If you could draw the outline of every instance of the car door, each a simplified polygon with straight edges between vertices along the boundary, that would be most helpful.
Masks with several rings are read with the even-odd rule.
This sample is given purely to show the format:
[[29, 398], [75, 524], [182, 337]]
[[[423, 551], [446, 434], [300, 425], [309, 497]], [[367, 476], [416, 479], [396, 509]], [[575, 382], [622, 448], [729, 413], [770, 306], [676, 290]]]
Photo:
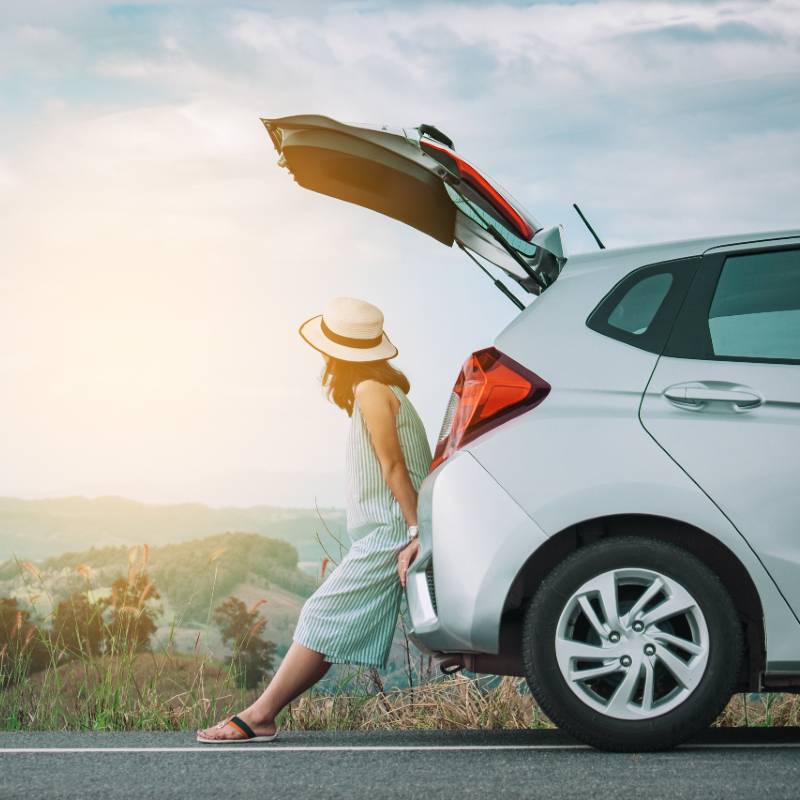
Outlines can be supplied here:
[[760, 558], [796, 614], [800, 614], [800, 240], [792, 239], [757, 243], [706, 252], [663, 353], [651, 377], [641, 405], [641, 420], [645, 428], [734, 524]]

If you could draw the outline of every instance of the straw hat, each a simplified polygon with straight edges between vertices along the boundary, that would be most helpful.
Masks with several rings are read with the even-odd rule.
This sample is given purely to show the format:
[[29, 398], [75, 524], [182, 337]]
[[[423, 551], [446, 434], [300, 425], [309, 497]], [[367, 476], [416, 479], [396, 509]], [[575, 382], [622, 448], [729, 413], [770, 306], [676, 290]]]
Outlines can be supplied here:
[[323, 313], [308, 320], [301, 325], [299, 332], [305, 341], [318, 351], [341, 360], [355, 362], [364, 362], [390, 359], [395, 357], [398, 351], [383, 331], [384, 316], [379, 308], [362, 300], [346, 297], [338, 297], [329, 301]]

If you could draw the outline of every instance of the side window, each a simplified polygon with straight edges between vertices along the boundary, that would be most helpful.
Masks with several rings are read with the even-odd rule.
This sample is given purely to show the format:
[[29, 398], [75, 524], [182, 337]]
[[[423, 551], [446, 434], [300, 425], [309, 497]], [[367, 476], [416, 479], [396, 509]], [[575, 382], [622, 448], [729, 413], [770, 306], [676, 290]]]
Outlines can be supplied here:
[[673, 281], [672, 273], [660, 273], [644, 278], [632, 285], [614, 307], [608, 318], [609, 325], [620, 330], [639, 336], [645, 334], [662, 304]]
[[724, 262], [708, 314], [708, 325], [713, 355], [722, 358], [800, 360], [800, 250], [785, 250], [770, 252], [730, 256]]
[[624, 277], [601, 302], [587, 320], [588, 327], [602, 334], [650, 352], [661, 353], [677, 313], [699, 262], [699, 258], [690, 258], [639, 268]]

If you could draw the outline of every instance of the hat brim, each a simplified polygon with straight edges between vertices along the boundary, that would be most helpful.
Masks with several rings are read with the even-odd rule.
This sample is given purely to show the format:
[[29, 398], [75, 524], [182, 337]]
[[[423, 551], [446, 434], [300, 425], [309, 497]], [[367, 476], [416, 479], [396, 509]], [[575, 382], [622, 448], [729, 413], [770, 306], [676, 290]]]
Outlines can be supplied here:
[[326, 336], [321, 327], [322, 315], [318, 315], [304, 322], [299, 329], [300, 336], [312, 347], [322, 353], [340, 360], [354, 362], [365, 362], [391, 359], [398, 355], [398, 350], [383, 332], [380, 344], [367, 348], [352, 347], [334, 342]]

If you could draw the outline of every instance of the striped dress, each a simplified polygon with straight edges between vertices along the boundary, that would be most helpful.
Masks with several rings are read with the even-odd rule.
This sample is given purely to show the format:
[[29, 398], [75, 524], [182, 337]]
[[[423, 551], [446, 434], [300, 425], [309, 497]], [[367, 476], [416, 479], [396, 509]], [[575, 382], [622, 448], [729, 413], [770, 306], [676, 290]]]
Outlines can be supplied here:
[[[407, 526], [398, 503], [385, 481], [366, 426], [356, 400], [353, 411], [346, 453], [346, 518], [351, 547], [339, 564], [303, 606], [293, 638], [296, 642], [325, 655], [327, 662], [379, 667], [386, 666], [400, 607], [402, 592], [397, 573], [396, 553], [407, 544]], [[411, 402], [399, 387], [390, 386], [400, 403], [396, 419], [397, 430], [410, 478], [417, 491], [428, 471], [431, 461], [431, 452], [423, 425]]]

